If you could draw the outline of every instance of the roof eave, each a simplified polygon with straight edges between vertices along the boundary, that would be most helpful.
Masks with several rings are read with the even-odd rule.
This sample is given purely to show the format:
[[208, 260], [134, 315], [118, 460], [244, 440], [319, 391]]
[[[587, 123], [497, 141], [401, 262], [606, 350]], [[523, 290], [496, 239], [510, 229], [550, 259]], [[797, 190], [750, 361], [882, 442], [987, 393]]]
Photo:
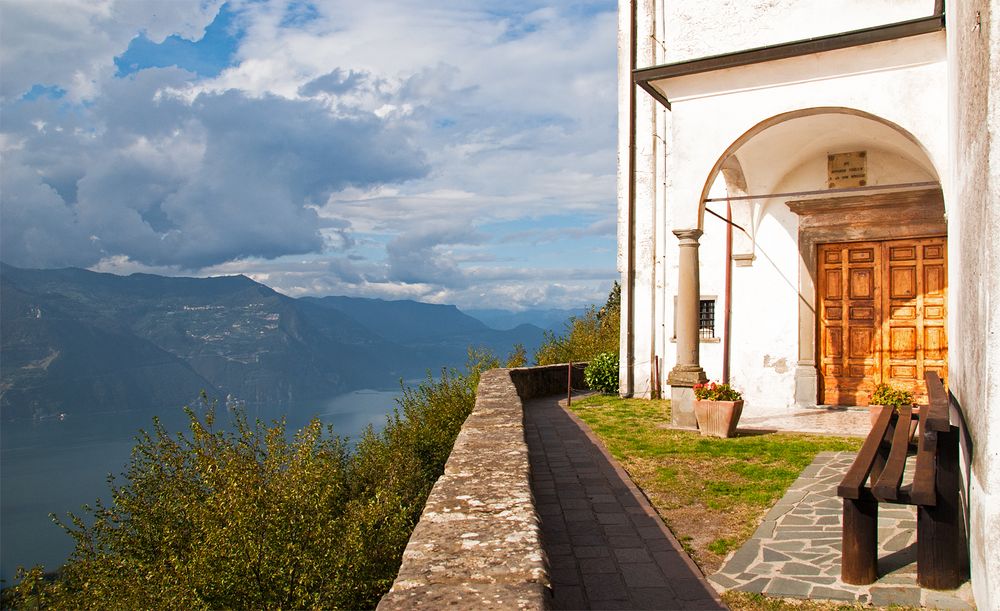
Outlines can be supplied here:
[[669, 110], [671, 105], [667, 97], [652, 85], [653, 81], [709, 72], [812, 54], [888, 41], [945, 30], [945, 16], [942, 11], [931, 16], [846, 32], [783, 43], [667, 64], [635, 69], [632, 73], [633, 82], [647, 92]]

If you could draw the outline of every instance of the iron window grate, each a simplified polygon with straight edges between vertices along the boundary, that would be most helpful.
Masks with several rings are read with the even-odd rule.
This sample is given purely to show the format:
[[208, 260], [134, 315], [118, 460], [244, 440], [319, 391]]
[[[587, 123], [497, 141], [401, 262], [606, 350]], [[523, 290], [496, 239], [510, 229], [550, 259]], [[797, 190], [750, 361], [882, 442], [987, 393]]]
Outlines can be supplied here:
[[699, 337], [703, 339], [710, 339], [715, 338], [715, 299], [709, 300], [700, 300], [699, 305]]

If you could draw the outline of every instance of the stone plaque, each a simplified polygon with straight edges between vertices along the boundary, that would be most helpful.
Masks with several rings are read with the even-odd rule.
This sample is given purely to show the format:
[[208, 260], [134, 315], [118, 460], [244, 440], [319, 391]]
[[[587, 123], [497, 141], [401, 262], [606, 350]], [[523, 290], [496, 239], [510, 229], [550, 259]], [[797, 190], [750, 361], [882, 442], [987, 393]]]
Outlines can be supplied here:
[[866, 186], [867, 182], [867, 166], [866, 151], [832, 154], [828, 155], [828, 188], [840, 188]]

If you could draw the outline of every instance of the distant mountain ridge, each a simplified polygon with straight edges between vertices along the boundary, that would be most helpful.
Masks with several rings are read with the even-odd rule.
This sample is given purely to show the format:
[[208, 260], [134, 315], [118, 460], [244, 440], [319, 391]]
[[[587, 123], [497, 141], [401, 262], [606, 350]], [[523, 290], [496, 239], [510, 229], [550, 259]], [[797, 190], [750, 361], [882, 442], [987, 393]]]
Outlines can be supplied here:
[[140, 274], [121, 276], [78, 269], [32, 270], [0, 265], [0, 419], [54, 416], [98, 405], [109, 411], [189, 404], [202, 389], [219, 398], [228, 394], [253, 405], [292, 406], [359, 388], [386, 388], [430, 370], [463, 364], [468, 345], [485, 346], [503, 356], [516, 343], [523, 343], [531, 354], [541, 341], [542, 329], [528, 325], [505, 331], [494, 330], [452, 306], [346, 297], [290, 298], [244, 276], [185, 278]]
[[529, 309], [521, 311], [511, 311], [499, 309], [465, 309], [465, 313], [481, 321], [490, 327], [499, 330], [512, 329], [523, 324], [529, 324], [543, 329], [562, 333], [569, 318], [581, 316], [586, 313], [586, 308], [572, 308], [570, 309]]

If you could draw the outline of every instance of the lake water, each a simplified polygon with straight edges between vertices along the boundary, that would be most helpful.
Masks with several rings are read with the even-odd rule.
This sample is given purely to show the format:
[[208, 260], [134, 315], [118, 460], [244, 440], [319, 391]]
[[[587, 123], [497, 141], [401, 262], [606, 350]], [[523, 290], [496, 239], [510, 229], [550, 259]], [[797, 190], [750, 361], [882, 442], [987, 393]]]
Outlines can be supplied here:
[[[45, 565], [47, 570], [54, 570], [67, 558], [73, 547], [72, 538], [50, 520], [48, 513], [53, 512], [62, 517], [69, 511], [79, 514], [81, 506], [108, 497], [107, 475], [121, 473], [127, 464], [139, 429], [152, 430], [152, 414], [132, 412], [96, 414], [35, 422], [4, 423], [0, 429], [0, 577], [10, 586], [18, 566]], [[302, 427], [314, 416], [333, 426], [336, 434], [355, 438], [369, 424], [381, 429], [401, 390], [357, 390], [317, 403], [310, 408], [292, 410], [287, 419], [288, 431], [292, 433]], [[186, 431], [188, 419], [180, 408], [158, 415], [169, 431]], [[281, 414], [251, 411], [249, 415], [269, 422]], [[218, 414], [220, 424], [227, 416], [221, 407]]]

